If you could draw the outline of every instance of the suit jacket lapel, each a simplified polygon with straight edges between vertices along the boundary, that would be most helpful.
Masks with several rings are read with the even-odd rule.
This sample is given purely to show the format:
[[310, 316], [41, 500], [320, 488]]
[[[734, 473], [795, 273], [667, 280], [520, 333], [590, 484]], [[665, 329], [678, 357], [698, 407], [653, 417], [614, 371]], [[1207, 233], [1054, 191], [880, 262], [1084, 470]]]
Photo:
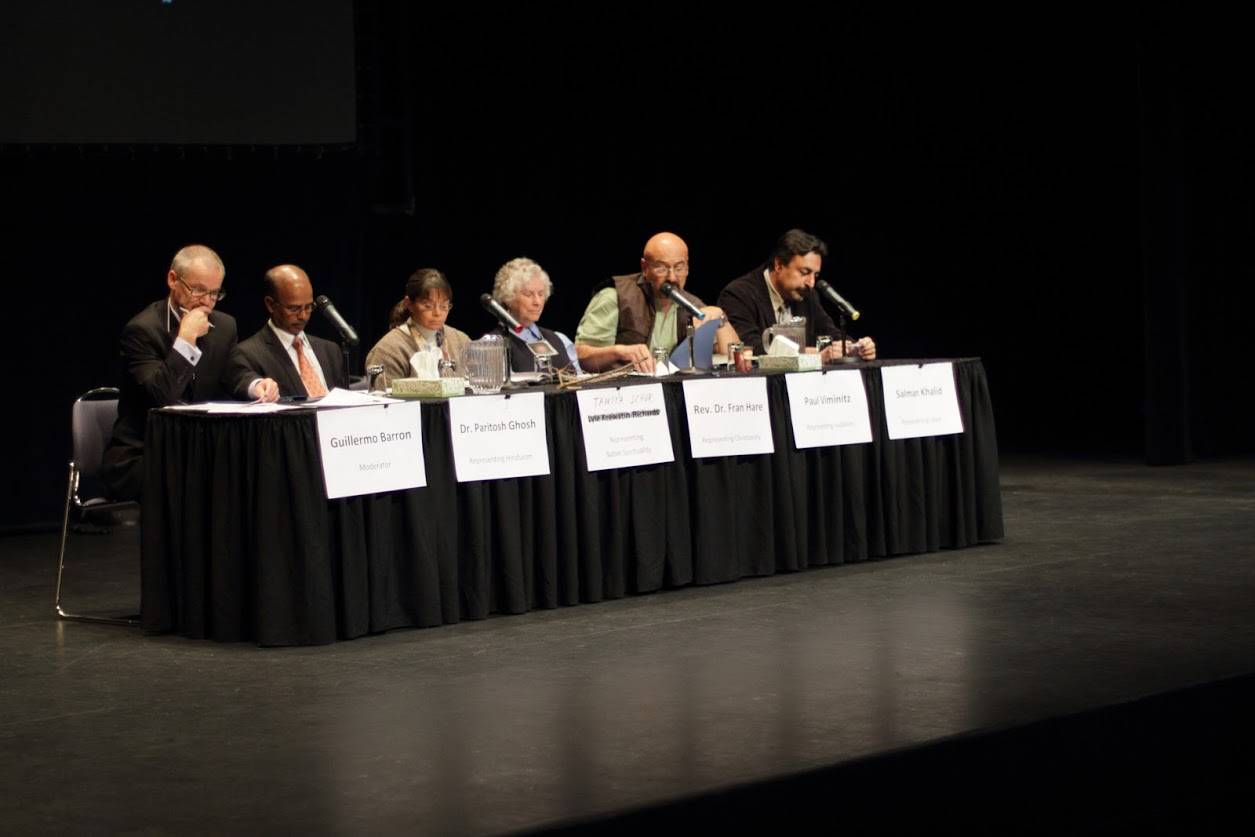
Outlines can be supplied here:
[[341, 383], [339, 373], [342, 356], [338, 347], [333, 343], [321, 341], [316, 342], [311, 339], [310, 343], [313, 347], [324, 377], [328, 391]]

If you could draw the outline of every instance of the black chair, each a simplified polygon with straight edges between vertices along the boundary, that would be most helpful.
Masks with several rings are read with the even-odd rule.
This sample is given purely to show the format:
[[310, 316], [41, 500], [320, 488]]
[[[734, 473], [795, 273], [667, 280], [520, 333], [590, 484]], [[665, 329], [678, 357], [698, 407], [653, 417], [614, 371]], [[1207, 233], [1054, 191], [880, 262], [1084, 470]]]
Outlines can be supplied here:
[[[113, 617], [78, 614], [66, 611], [62, 605], [62, 584], [64, 576], [66, 548], [71, 530], [101, 534], [108, 533], [119, 527], [133, 527], [139, 523], [139, 502], [112, 500], [104, 496], [98, 478], [103, 454], [117, 416], [119, 391], [115, 388], [96, 388], [85, 393], [74, 402], [72, 410], [73, 457], [70, 462], [65, 506], [59, 552], [57, 580], [54, 606], [57, 617], [64, 620], [123, 625], [139, 625], [139, 617]], [[89, 498], [84, 500], [81, 494], [87, 494]]]

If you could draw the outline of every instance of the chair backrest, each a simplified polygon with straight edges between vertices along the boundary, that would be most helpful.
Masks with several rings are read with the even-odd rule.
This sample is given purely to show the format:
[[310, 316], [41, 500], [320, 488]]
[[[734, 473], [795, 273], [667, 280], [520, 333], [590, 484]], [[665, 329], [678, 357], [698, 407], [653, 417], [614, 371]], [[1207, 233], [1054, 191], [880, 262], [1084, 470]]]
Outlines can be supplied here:
[[105, 448], [112, 435], [112, 429], [117, 417], [119, 389], [110, 387], [92, 389], [81, 396], [74, 402], [72, 410], [72, 425], [73, 459], [82, 475], [92, 477], [98, 473]]

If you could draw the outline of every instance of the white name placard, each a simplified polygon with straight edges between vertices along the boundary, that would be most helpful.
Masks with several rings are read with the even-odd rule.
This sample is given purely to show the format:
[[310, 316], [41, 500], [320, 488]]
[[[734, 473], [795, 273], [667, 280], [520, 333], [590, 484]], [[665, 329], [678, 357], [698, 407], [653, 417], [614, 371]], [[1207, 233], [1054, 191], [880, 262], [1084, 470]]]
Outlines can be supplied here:
[[917, 365], [884, 366], [881, 371], [886, 422], [890, 439], [900, 439], [960, 433], [964, 431], [958, 403], [952, 362]]
[[765, 377], [683, 381], [689, 428], [691, 455], [695, 458], [771, 453], [775, 450], [771, 432]]
[[675, 461], [668, 424], [663, 389], [659, 383], [609, 389], [577, 390], [577, 397], [588, 470], [594, 471]]
[[485, 396], [454, 398], [448, 401], [455, 469], [459, 482], [543, 475], [550, 473], [545, 424], [544, 396], [541, 392], [506, 396]]
[[872, 431], [862, 373], [856, 370], [839, 371], [796, 373], [785, 375], [789, 399], [794, 440], [798, 449], [872, 442]]
[[421, 403], [388, 405], [318, 411], [316, 417], [326, 492], [329, 499], [423, 487], [427, 484], [421, 429]]

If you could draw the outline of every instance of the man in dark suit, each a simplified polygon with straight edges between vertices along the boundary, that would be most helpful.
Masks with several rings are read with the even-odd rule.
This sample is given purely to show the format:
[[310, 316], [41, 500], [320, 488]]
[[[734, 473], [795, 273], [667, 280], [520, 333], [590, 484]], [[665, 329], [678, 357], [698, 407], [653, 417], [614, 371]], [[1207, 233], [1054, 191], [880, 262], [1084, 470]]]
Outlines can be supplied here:
[[[214, 250], [202, 245], [189, 245], [176, 252], [167, 274], [168, 297], [149, 305], [126, 324], [119, 344], [124, 370], [114, 431], [102, 459], [101, 477], [114, 499], [139, 499], [142, 492], [144, 434], [149, 410], [174, 404], [229, 398], [238, 386], [229, 362], [237, 337], [236, 321], [229, 315], [213, 310], [226, 293], [222, 288], [226, 268]], [[266, 396], [274, 382], [257, 382], [254, 388], [260, 396]]]
[[[763, 354], [762, 334], [767, 328], [798, 316], [806, 318], [806, 343], [813, 347], [817, 335], [836, 336], [837, 326], [822, 306], [814, 287], [822, 268], [828, 249], [822, 240], [801, 230], [792, 229], [778, 239], [768, 262], [729, 283], [720, 293], [718, 303], [745, 345], [753, 347], [755, 354]], [[855, 342], [846, 341], [845, 354], [856, 355], [863, 360], [875, 359], [875, 342], [868, 336]], [[826, 363], [841, 354], [841, 347], [835, 343], [825, 350], [824, 359]]]
[[304, 333], [314, 307], [312, 285], [305, 271], [294, 265], [275, 266], [265, 274], [266, 295], [263, 300], [271, 317], [263, 327], [236, 347], [232, 360], [235, 370], [239, 397], [247, 397], [253, 381], [260, 379], [274, 379], [280, 396], [322, 396], [335, 387], [348, 387], [348, 381], [343, 355], [334, 342]]

